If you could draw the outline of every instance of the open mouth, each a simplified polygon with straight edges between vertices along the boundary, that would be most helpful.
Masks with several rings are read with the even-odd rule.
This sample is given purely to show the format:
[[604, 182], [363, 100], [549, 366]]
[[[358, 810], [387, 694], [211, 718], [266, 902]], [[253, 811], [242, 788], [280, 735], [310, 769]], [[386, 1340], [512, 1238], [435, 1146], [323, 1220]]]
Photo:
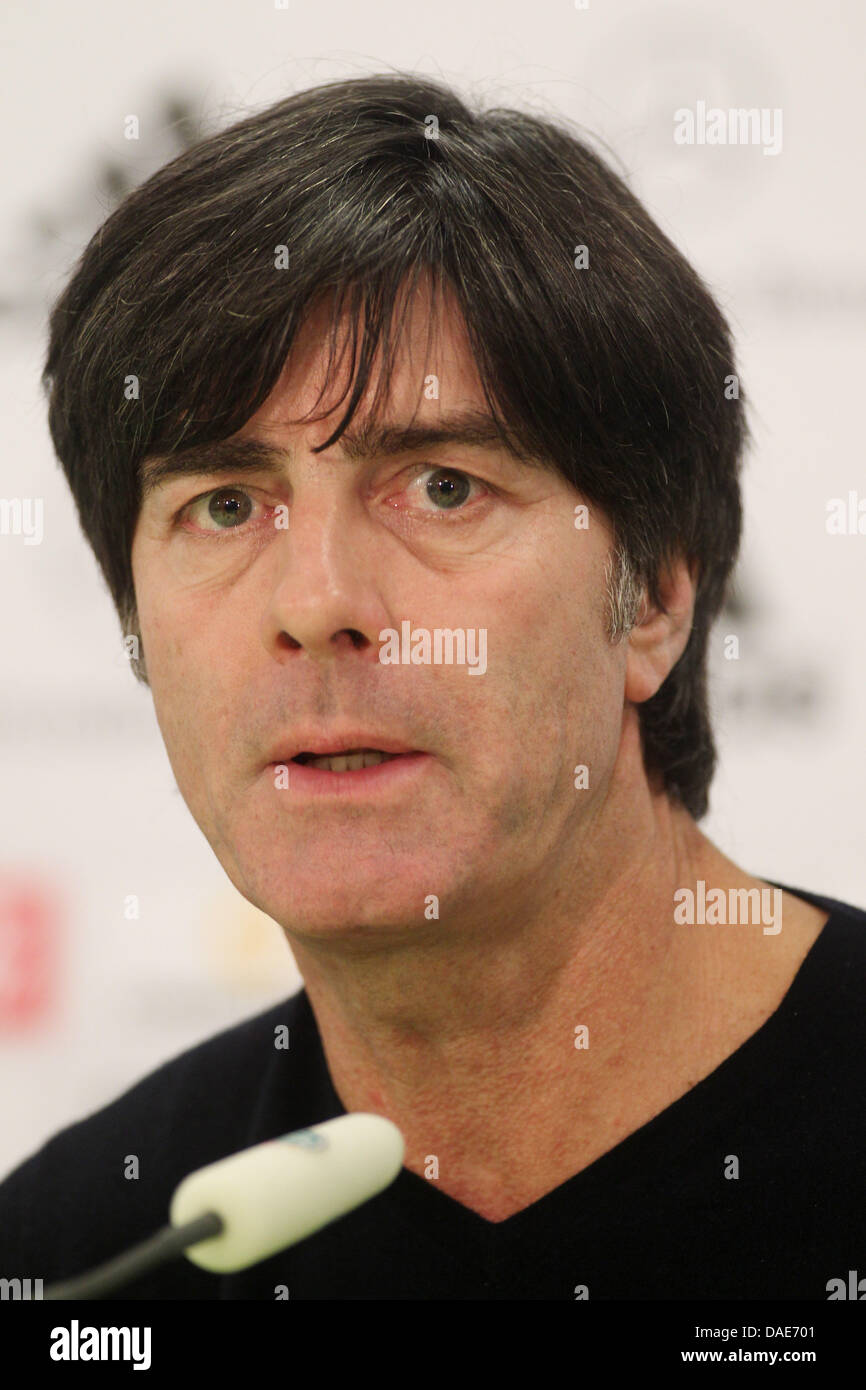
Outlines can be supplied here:
[[290, 761], [325, 771], [339, 773], [356, 771], [407, 755], [387, 753], [374, 749], [351, 749], [335, 755], [318, 755], [313, 752], [301, 752]]

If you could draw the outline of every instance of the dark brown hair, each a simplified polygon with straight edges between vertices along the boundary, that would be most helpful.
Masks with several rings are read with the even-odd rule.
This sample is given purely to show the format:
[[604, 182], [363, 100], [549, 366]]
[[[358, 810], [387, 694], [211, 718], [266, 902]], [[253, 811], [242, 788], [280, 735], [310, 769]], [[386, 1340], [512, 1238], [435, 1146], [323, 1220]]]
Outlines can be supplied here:
[[[410, 74], [390, 73], [330, 83], [294, 95], [191, 146], [125, 198], [90, 241], [52, 312], [44, 375], [52, 440], [126, 634], [138, 630], [130, 551], [139, 509], [141, 460], [233, 435], [266, 399], [311, 305], [330, 300], [333, 326], [348, 312], [358, 369], [347, 411], [322, 449], [334, 443], [352, 418], [380, 344], [387, 390], [395, 339], [389, 330], [400, 294], [423, 274], [456, 292], [489, 406], [505, 434], [528, 454], [554, 467], [609, 518], [615, 536], [613, 585], [620, 596], [640, 585], [655, 603], [664, 563], [679, 555], [695, 566], [697, 589], [693, 626], [685, 652], [655, 696], [639, 707], [645, 764], [697, 819], [705, 813], [716, 759], [705, 684], [709, 629], [724, 600], [741, 533], [739, 464], [747, 433], [741, 391], [725, 386], [736, 374], [727, 322], [701, 280], [616, 173], [564, 123], [509, 109], [474, 110], [444, 84]], [[290, 270], [275, 270], [275, 248], [288, 247]], [[127, 400], [123, 383], [133, 374], [140, 382], [139, 398]]]

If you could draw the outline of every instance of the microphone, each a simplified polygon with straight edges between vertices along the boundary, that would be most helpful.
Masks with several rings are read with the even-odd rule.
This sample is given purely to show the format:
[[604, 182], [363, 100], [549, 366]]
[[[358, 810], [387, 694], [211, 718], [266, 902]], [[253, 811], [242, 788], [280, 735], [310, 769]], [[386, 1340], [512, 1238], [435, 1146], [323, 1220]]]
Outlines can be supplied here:
[[222, 1234], [189, 1246], [184, 1253], [193, 1262], [210, 1271], [226, 1272], [246, 1268], [297, 1242], [375, 1196], [395, 1178], [402, 1164], [404, 1151], [403, 1135], [392, 1122], [377, 1115], [355, 1113], [263, 1143], [201, 1169], [181, 1181], [170, 1204], [170, 1223], [177, 1227], [213, 1210], [223, 1220]]
[[130, 1250], [80, 1277], [49, 1286], [42, 1297], [48, 1301], [97, 1298], [182, 1253], [201, 1268], [221, 1273], [245, 1269], [294, 1244], [376, 1196], [394, 1180], [401, 1169], [406, 1145], [398, 1127], [379, 1115], [356, 1112], [251, 1147], [189, 1174], [176, 1188], [170, 1206], [170, 1225]]

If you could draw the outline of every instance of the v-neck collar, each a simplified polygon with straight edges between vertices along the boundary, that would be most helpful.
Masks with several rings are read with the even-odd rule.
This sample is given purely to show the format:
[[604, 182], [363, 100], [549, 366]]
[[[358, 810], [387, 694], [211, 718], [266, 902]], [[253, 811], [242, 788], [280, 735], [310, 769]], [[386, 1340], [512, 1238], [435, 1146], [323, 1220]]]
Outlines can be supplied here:
[[[829, 913], [827, 921], [807, 952], [777, 1009], [715, 1068], [665, 1108], [572, 1176], [501, 1222], [490, 1221], [439, 1188], [436, 1184], [404, 1167], [387, 1192], [394, 1194], [393, 1213], [411, 1230], [434, 1223], [450, 1226], [459, 1258], [465, 1258], [467, 1240], [488, 1249], [503, 1249], [531, 1229], [536, 1240], [540, 1224], [556, 1231], [558, 1213], [576, 1200], [591, 1205], [594, 1193], [629, 1184], [636, 1172], [669, 1155], [675, 1135], [678, 1156], [686, 1160], [689, 1148], [706, 1141], [706, 1128], [688, 1124], [690, 1114], [712, 1115], [712, 1125], [722, 1127], [750, 1092], [769, 1086], [792, 1065], [789, 1027], [812, 994], [811, 983], [831, 945], [832, 928], [839, 918], [842, 903], [768, 879], [764, 881]], [[347, 1113], [334, 1088], [309, 998], [304, 989], [300, 996], [313, 1043], [303, 1084], [312, 1125]]]

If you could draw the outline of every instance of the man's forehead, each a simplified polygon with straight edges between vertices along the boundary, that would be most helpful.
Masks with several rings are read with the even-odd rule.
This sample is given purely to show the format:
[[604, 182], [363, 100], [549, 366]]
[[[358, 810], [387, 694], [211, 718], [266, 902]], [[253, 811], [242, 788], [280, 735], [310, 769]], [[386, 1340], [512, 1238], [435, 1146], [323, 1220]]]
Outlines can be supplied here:
[[[381, 342], [363, 393], [343, 434], [327, 449], [328, 457], [360, 462], [452, 446], [464, 449], [500, 450], [523, 465], [539, 466], [510, 431], [498, 424], [486, 401], [461, 314], [453, 299], [437, 302], [437, 311], [431, 319], [431, 298], [423, 284], [409, 302], [393, 346], [393, 363], [382, 402], [375, 399], [382, 369]], [[231, 438], [182, 450], [165, 459], [149, 456], [142, 465], [143, 497], [165, 480], [182, 474], [279, 469], [300, 445], [318, 447], [329, 439], [344, 414], [357, 369], [351, 372], [351, 354], [347, 352], [349, 326], [344, 314], [333, 348], [329, 339], [327, 306], [321, 304], [305, 321], [266, 400]]]
[[[428, 285], [422, 282], [410, 297], [402, 297], [394, 307], [391, 326], [390, 363], [387, 385], [388, 412], [401, 420], [415, 409], [432, 415], [459, 402], [481, 411], [486, 401], [461, 310], [452, 291], [445, 285], [435, 303]], [[352, 321], [348, 309], [333, 324], [329, 305], [321, 302], [309, 312], [298, 332], [270, 394], [247, 423], [249, 427], [294, 422], [298, 417], [328, 409], [335, 422], [354, 384], [359, 367], [358, 356], [363, 349], [364, 319], [359, 318], [356, 352], [353, 357]], [[380, 335], [357, 413], [372, 407], [384, 368], [383, 343]], [[333, 424], [323, 432], [323, 440], [332, 432]]]

